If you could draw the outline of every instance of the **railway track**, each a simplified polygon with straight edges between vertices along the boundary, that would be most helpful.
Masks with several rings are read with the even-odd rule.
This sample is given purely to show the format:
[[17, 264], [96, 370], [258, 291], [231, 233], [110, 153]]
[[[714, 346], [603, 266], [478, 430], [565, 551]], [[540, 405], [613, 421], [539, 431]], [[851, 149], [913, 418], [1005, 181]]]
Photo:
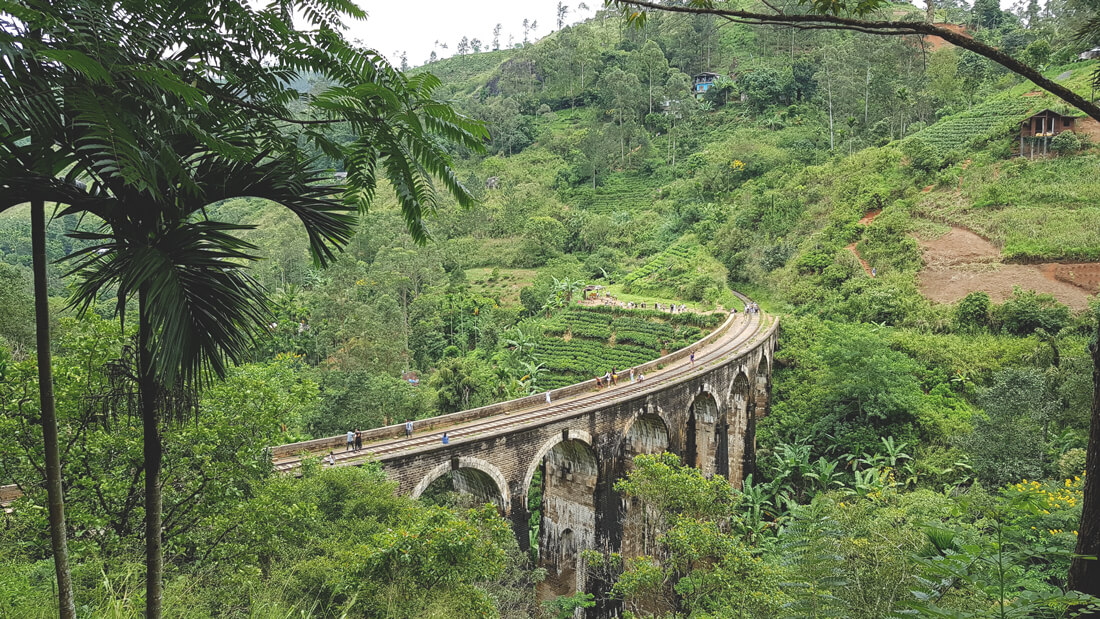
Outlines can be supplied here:
[[[551, 405], [533, 406], [513, 412], [456, 424], [446, 428], [434, 429], [408, 438], [386, 439], [366, 444], [362, 451], [338, 453], [332, 449], [337, 465], [358, 465], [370, 460], [384, 460], [418, 450], [445, 449], [441, 442], [442, 434], [446, 432], [452, 444], [459, 443], [498, 433], [541, 424], [561, 418], [570, 417], [589, 408], [603, 407], [626, 400], [633, 399], [695, 375], [703, 373], [742, 351], [745, 344], [752, 343], [762, 334], [767, 323], [765, 315], [742, 313], [735, 318], [736, 324], [711, 345], [697, 351], [694, 363], [684, 360], [649, 376], [645, 381], [592, 391]], [[328, 448], [299, 455], [280, 458], [273, 463], [277, 472], [292, 473], [300, 467], [304, 457], [325, 456]], [[743, 301], [749, 301], [745, 296], [739, 295]]]

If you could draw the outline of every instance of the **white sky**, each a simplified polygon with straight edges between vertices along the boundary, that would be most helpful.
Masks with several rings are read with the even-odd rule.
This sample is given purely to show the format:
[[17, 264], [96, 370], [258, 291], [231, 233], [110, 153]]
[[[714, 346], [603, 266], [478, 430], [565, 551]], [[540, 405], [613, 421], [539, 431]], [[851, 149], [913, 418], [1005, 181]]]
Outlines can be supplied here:
[[[492, 30], [497, 23], [502, 23], [501, 48], [506, 47], [510, 33], [517, 43], [522, 41], [523, 35], [522, 23], [525, 18], [537, 21], [538, 28], [530, 39], [534, 40], [556, 29], [556, 8], [559, 0], [474, 0], [470, 1], [442, 0], [358, 0], [358, 4], [368, 12], [368, 20], [350, 24], [348, 35], [351, 39], [359, 38], [366, 45], [384, 54], [394, 63], [398, 62], [398, 52], [406, 51], [410, 67], [426, 63], [436, 40], [447, 43], [448, 50], [435, 49], [440, 57], [453, 56], [457, 42], [464, 36], [480, 39], [488, 47], [492, 39]], [[581, 0], [562, 0], [569, 9], [566, 19], [567, 23], [574, 23], [594, 14], [596, 9], [602, 7], [602, 0], [585, 0], [590, 9], [582, 14], [575, 9]]]
[[[350, 24], [348, 35], [387, 56], [393, 62], [397, 64], [399, 53], [405, 50], [410, 67], [425, 64], [433, 48], [441, 58], [453, 55], [457, 43], [463, 36], [480, 39], [487, 47], [491, 44], [493, 26], [502, 23], [501, 46], [506, 47], [510, 33], [518, 43], [523, 39], [522, 21], [527, 18], [538, 22], [538, 28], [530, 39], [535, 40], [556, 29], [556, 9], [558, 0], [387, 0], [358, 0], [358, 4], [368, 12], [368, 20]], [[593, 15], [603, 4], [603, 0], [584, 0], [590, 9], [581, 13], [575, 9], [581, 0], [562, 0], [569, 9], [566, 23], [575, 23]], [[1000, 0], [1001, 7], [1007, 10], [1016, 0]], [[444, 50], [434, 47], [437, 40], [449, 46]], [[913, 0], [920, 9], [925, 5], [923, 0]]]

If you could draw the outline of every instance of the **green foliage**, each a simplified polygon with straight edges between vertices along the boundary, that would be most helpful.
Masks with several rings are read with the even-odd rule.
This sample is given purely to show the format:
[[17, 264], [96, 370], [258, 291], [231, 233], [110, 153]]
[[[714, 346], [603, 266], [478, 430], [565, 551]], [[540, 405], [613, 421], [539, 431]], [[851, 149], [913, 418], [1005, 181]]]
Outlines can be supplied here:
[[1043, 372], [1032, 368], [1008, 368], [995, 375], [993, 385], [981, 395], [980, 402], [985, 414], [974, 419], [974, 430], [972, 435], [962, 440], [962, 444], [971, 455], [975, 473], [983, 483], [993, 486], [1000, 486], [1019, 479], [1038, 479], [1051, 472], [1053, 463], [1046, 461], [1045, 452], [1049, 425], [1059, 402]]
[[571, 595], [563, 596], [543, 602], [543, 606], [558, 619], [570, 619], [576, 615], [576, 611], [594, 607], [596, 605], [593, 593], [577, 592]]
[[1082, 144], [1076, 133], [1072, 131], [1062, 131], [1051, 140], [1050, 145], [1050, 149], [1056, 153], [1063, 155], [1068, 155], [1080, 150]]
[[924, 393], [917, 376], [919, 365], [905, 355], [889, 348], [885, 339], [868, 329], [833, 323], [821, 329], [798, 366], [805, 382], [788, 383], [785, 378], [775, 386], [781, 398], [771, 407], [779, 424], [792, 423], [791, 430], [819, 445], [827, 445], [841, 453], [859, 453], [877, 446], [880, 436], [890, 435], [909, 441], [921, 436], [921, 427], [929, 422], [932, 402]]
[[775, 566], [763, 560], [737, 536], [720, 524], [736, 505], [736, 496], [727, 481], [719, 477], [707, 479], [695, 468], [683, 466], [675, 455], [664, 454], [657, 456], [642, 455], [635, 458], [634, 467], [625, 478], [616, 483], [616, 489], [641, 502], [634, 509], [651, 510], [660, 516], [655, 528], [659, 531], [660, 561], [650, 556], [626, 561], [612, 588], [612, 595], [622, 600], [627, 609], [636, 612], [683, 607], [688, 613], [706, 615], [735, 612], [741, 616], [756, 617], [776, 616], [783, 602], [779, 587], [780, 572]]
[[1006, 332], [1016, 335], [1027, 335], [1039, 329], [1054, 335], [1069, 325], [1071, 318], [1069, 308], [1055, 300], [1053, 296], [1032, 291], [1024, 291], [1017, 287], [1013, 293], [1013, 297], [995, 308], [993, 315]]
[[533, 217], [527, 223], [524, 230], [523, 254], [528, 257], [528, 261], [522, 266], [541, 266], [549, 259], [560, 256], [566, 241], [566, 234], [564, 226], [558, 221], [549, 217]]
[[813, 617], [826, 617], [840, 614], [841, 605], [838, 596], [842, 589], [850, 584], [843, 578], [841, 566], [842, 556], [837, 552], [835, 541], [840, 534], [835, 524], [816, 506], [812, 505], [796, 510], [795, 517], [780, 536], [780, 550], [795, 579], [784, 586], [791, 599], [789, 606], [798, 616]]
[[983, 103], [969, 110], [944, 118], [914, 135], [908, 142], [920, 141], [941, 156], [958, 149], [977, 145], [996, 136], [1010, 127], [1016, 127], [1029, 113], [1036, 104], [1024, 98], [1015, 97], [995, 100]]
[[431, 408], [431, 394], [425, 386], [414, 386], [397, 377], [363, 371], [346, 371], [335, 370], [324, 373], [321, 386], [321, 400], [314, 414], [305, 419], [304, 426], [309, 434], [316, 437], [338, 435], [354, 428], [365, 429], [400, 423], [407, 419], [416, 419], [424, 416]]
[[903, 152], [908, 159], [911, 166], [915, 169], [922, 172], [932, 172], [942, 167], [943, 160], [933, 147], [928, 144], [920, 137], [914, 137], [902, 143], [902, 148]]
[[646, 310], [629, 310], [599, 306], [581, 308], [571, 307], [535, 324], [545, 336], [535, 341], [532, 359], [548, 372], [539, 383], [546, 388], [554, 388], [588, 380], [615, 367], [624, 373], [630, 368], [656, 358], [663, 352], [678, 349], [703, 337], [706, 329], [714, 328], [721, 320], [721, 315], [677, 314]]
[[987, 293], [979, 291], [970, 293], [956, 304], [954, 311], [954, 320], [956, 329], [963, 332], [970, 332], [989, 328], [992, 317], [990, 297]]
[[13, 348], [28, 349], [34, 345], [34, 321], [32, 293], [28, 273], [17, 267], [0, 262], [0, 345], [6, 345]]

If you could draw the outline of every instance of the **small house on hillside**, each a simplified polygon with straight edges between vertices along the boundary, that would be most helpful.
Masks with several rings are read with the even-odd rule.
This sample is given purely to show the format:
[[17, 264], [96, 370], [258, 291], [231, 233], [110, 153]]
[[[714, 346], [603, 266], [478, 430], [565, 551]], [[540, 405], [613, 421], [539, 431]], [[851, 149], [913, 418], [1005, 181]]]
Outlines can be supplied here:
[[1064, 115], [1049, 109], [1044, 109], [1023, 121], [1021, 128], [1021, 137], [1052, 137], [1063, 131], [1074, 129], [1076, 118]]
[[693, 81], [692, 92], [698, 97], [700, 97], [712, 87], [720, 76], [718, 73], [704, 72], [694, 76]]
[[1026, 149], [1032, 157], [1037, 153], [1046, 154], [1049, 150], [1049, 145], [1051, 138], [1064, 131], [1073, 131], [1076, 127], [1077, 118], [1061, 114], [1050, 109], [1045, 109], [1026, 118], [1021, 124], [1020, 137], [1020, 156], [1024, 155]]
[[600, 285], [588, 285], [584, 287], [583, 296], [584, 299], [595, 299], [602, 295], [602, 291], [604, 290], [604, 287]]

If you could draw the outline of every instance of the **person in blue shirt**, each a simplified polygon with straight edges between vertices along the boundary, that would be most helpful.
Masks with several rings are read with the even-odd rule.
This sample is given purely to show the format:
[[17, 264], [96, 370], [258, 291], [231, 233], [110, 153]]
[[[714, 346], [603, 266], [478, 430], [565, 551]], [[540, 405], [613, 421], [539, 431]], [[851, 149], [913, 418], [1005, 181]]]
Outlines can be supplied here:
[[445, 431], [442, 436], [442, 444], [447, 445], [449, 444], [449, 439], [448, 435]]

